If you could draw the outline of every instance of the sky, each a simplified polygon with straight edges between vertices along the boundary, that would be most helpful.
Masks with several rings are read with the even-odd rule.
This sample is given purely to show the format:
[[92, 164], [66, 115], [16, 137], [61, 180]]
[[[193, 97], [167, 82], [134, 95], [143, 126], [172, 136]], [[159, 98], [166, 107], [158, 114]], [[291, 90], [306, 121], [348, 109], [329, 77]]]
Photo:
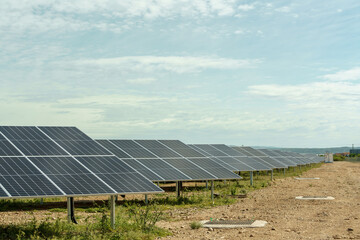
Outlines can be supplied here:
[[291, 147], [309, 147], [360, 146], [360, 62], [360, 0], [296, 1], [182, 0], [0, 0], [0, 125], [43, 126], [75, 126], [95, 139], [178, 139], [186, 143], [222, 143], [232, 145]]

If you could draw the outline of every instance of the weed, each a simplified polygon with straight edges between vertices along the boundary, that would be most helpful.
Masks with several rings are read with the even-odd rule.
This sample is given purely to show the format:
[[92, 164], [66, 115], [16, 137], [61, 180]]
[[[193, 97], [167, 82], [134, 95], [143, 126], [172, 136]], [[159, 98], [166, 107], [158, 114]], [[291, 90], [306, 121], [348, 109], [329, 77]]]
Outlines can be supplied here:
[[190, 226], [192, 230], [193, 229], [198, 229], [203, 226], [202, 225], [200, 222], [193, 221], [195, 222], [191, 222]]

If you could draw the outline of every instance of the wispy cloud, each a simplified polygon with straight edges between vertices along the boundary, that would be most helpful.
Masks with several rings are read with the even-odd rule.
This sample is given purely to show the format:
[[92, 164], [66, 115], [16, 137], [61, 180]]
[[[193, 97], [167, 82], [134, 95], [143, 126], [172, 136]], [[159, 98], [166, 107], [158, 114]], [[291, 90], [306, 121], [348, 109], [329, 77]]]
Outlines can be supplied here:
[[351, 81], [360, 80], [360, 67], [356, 67], [348, 70], [339, 71], [335, 73], [331, 74], [327, 74], [321, 77], [324, 79], [326, 79], [332, 81]]
[[254, 9], [254, 5], [246, 4], [241, 4], [243, 5], [239, 5], [238, 8], [239, 10], [246, 11], [253, 10]]
[[237, 59], [214, 57], [194, 57], [172, 56], [127, 56], [125, 57], [112, 58], [90, 59], [80, 60], [76, 62], [78, 65], [82, 65], [103, 67], [107, 67], [148, 71], [162, 70], [180, 73], [201, 71], [207, 69], [229, 69], [250, 68], [255, 67], [262, 61], [258, 59]]
[[149, 84], [154, 82], [157, 80], [154, 78], [136, 78], [134, 79], [129, 79], [125, 81], [132, 84]]

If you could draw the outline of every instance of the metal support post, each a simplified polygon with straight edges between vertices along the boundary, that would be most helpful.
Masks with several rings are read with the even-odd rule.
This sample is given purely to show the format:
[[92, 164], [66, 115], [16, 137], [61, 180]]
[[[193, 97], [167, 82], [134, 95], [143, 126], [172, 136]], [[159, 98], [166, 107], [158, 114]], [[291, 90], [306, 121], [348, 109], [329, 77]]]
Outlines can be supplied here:
[[115, 229], [115, 197], [116, 196], [112, 195], [110, 197], [110, 211], [111, 227], [113, 229]]
[[223, 180], [224, 185], [226, 185], [226, 180]]
[[253, 173], [251, 170], [250, 175], [250, 185], [253, 186]]
[[176, 185], [177, 198], [180, 198], [181, 194], [181, 183], [182, 182], [178, 181], [177, 180]]
[[208, 189], [208, 180], [206, 180], [206, 189]]
[[271, 181], [273, 181], [273, 170], [271, 170]]
[[283, 172], [283, 173], [285, 177], [286, 170], [284, 167]]
[[149, 195], [145, 194], [145, 204], [148, 205], [148, 196]]
[[67, 200], [68, 217], [68, 222], [72, 222], [76, 224], [77, 224], [77, 222], [75, 218], [74, 211], [74, 198], [72, 197], [68, 197]]
[[43, 198], [40, 199], [40, 204], [43, 205], [44, 201], [43, 202]]
[[212, 180], [211, 183], [211, 200], [214, 201], [214, 180]]

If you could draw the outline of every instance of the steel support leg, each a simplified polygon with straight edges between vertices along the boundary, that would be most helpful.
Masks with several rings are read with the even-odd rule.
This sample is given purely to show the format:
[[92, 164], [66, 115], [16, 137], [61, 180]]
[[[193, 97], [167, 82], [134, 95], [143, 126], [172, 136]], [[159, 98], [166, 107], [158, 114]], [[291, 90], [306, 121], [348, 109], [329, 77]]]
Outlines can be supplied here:
[[284, 167], [283, 172], [283, 173], [285, 177], [286, 170]]
[[273, 170], [271, 170], [271, 181], [273, 181]]
[[72, 197], [68, 197], [67, 200], [68, 217], [68, 222], [72, 222], [76, 224], [77, 224], [77, 222], [75, 218], [74, 211], [74, 198]]
[[148, 205], [148, 196], [149, 195], [145, 194], [145, 204]]
[[206, 189], [208, 189], [208, 180], [206, 180]]
[[253, 186], [253, 173], [251, 170], [250, 175], [250, 185]]
[[211, 200], [214, 201], [214, 182], [212, 179], [211, 184]]
[[110, 197], [110, 211], [111, 227], [113, 229], [115, 229], [115, 197], [116, 196], [112, 195]]
[[178, 198], [180, 198], [181, 194], [181, 182], [177, 181], [176, 184], [177, 199]]

